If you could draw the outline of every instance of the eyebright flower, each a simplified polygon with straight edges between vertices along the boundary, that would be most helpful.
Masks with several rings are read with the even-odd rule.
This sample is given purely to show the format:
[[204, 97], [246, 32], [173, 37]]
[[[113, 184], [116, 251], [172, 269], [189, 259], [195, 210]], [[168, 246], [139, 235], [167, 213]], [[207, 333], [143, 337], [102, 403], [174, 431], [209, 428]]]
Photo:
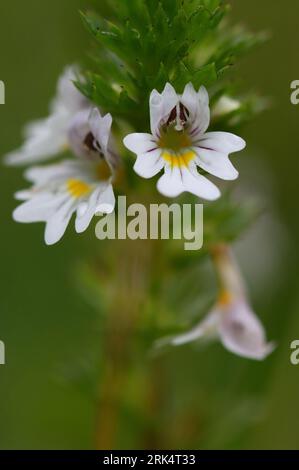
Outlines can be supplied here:
[[180, 345], [205, 337], [209, 337], [218, 336], [226, 349], [240, 356], [258, 360], [263, 360], [273, 351], [274, 347], [273, 343], [266, 344], [264, 328], [261, 323], [254, 313], [245, 299], [233, 299], [229, 293], [223, 293], [222, 297], [204, 320], [196, 327], [188, 333], [182, 335], [172, 339], [171, 342], [174, 345]]
[[51, 157], [63, 152], [69, 147], [68, 137], [68, 133], [70, 122], [75, 113], [90, 106], [89, 102], [84, 97], [77, 89], [73, 83], [76, 77], [76, 71], [75, 67], [67, 67], [58, 82], [57, 89], [57, 94], [52, 103], [50, 109], [50, 115], [46, 118], [33, 122], [26, 126], [25, 131], [25, 141], [21, 148], [5, 156], [6, 163], [12, 165], [20, 165], [31, 164], [40, 161], [44, 161]]
[[[115, 206], [115, 199], [112, 186], [112, 182], [115, 169], [115, 160], [109, 149], [109, 142], [112, 120], [109, 114], [103, 117], [96, 108], [91, 111], [88, 122], [84, 122], [87, 134], [81, 134], [82, 155], [79, 151], [80, 143], [77, 134], [75, 139], [70, 141], [74, 146], [78, 146], [78, 154], [81, 158], [73, 160], [65, 160], [57, 164], [31, 168], [25, 173], [25, 177], [33, 184], [32, 188], [16, 194], [16, 198], [24, 201], [13, 213], [14, 219], [19, 222], [29, 223], [42, 221], [46, 223], [45, 240], [48, 245], [54, 244], [62, 238], [73, 214], [76, 213], [75, 227], [78, 234], [87, 229], [95, 213], [111, 213]], [[92, 152], [92, 159], [83, 158], [88, 149]]]
[[171, 339], [170, 343], [174, 345], [181, 345], [205, 337], [210, 338], [215, 336], [218, 337], [226, 349], [240, 356], [256, 360], [263, 360], [272, 352], [275, 347], [273, 343], [267, 343], [264, 329], [261, 323], [252, 310], [248, 302], [241, 276], [234, 262], [230, 253], [222, 250], [215, 255], [215, 261], [218, 266], [219, 274], [222, 286], [220, 295], [216, 304], [204, 320], [197, 326], [189, 332]]
[[219, 189], [203, 175], [198, 173], [197, 167], [204, 171], [224, 180], [235, 180], [238, 176], [238, 172], [228, 158], [229, 154], [244, 149], [246, 145], [243, 139], [233, 134], [225, 132], [206, 132], [209, 126], [210, 118], [209, 97], [206, 89], [202, 86], [197, 93], [191, 83], [186, 86], [183, 95], [178, 95], [172, 86], [168, 82], [161, 95], [155, 90], [151, 93], [150, 104], [151, 134], [141, 133], [130, 134], [124, 140], [124, 145], [138, 156], [134, 168], [135, 172], [142, 177], [151, 178], [164, 169], [164, 174], [158, 181], [157, 188], [164, 196], [175, 197], [186, 191], [204, 199], [211, 200], [217, 199], [220, 195]]

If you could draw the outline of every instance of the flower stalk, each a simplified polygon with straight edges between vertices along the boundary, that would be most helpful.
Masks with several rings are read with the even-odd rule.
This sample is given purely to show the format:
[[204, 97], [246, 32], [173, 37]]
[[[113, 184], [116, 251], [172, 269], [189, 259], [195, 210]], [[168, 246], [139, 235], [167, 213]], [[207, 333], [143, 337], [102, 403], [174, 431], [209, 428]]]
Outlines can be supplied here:
[[152, 245], [143, 241], [135, 241], [126, 240], [117, 243], [117, 251], [116, 255], [119, 268], [114, 277], [110, 286], [109, 302], [106, 320], [104, 339], [102, 350], [105, 360], [104, 370], [101, 377], [97, 404], [96, 421], [96, 449], [111, 449], [117, 447], [117, 435], [120, 425], [120, 414], [125, 405], [124, 399], [128, 378], [134, 375], [136, 342], [142, 323], [142, 310], [147, 297], [147, 292], [149, 288], [152, 265]]

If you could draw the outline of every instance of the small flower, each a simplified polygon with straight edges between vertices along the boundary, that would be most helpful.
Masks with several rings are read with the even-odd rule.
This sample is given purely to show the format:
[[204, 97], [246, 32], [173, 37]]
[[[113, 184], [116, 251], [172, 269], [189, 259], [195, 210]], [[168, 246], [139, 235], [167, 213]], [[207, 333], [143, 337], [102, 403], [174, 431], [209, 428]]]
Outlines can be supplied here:
[[181, 345], [202, 338], [218, 337], [226, 349], [240, 356], [256, 360], [263, 360], [272, 352], [275, 347], [273, 343], [267, 343], [264, 329], [260, 321], [252, 310], [248, 302], [242, 277], [231, 252], [224, 246], [220, 246], [214, 251], [213, 258], [220, 282], [221, 286], [220, 295], [216, 304], [204, 320], [197, 326], [189, 332], [170, 339], [171, 340], [160, 341], [160, 345], [166, 342], [175, 345]]
[[109, 113], [102, 118], [99, 111], [96, 107], [92, 109], [88, 108], [78, 112], [74, 116], [70, 121], [68, 132], [68, 140], [70, 148], [76, 156], [85, 160], [96, 161], [100, 158], [105, 158], [112, 171], [116, 168], [119, 162], [117, 155], [112, 151], [113, 143], [111, 136], [112, 117]]
[[235, 299], [228, 293], [223, 293], [222, 297], [204, 320], [196, 327], [188, 333], [176, 337], [171, 340], [171, 344], [176, 345], [180, 345], [205, 337], [209, 337], [218, 336], [226, 349], [240, 356], [258, 360], [264, 360], [273, 350], [275, 346], [271, 343], [266, 343], [265, 332], [263, 326], [250, 307], [245, 298]]
[[[87, 229], [95, 213], [110, 213], [114, 210], [115, 200], [112, 185], [114, 170], [114, 163], [108, 147], [112, 121], [110, 114], [102, 117], [97, 109], [93, 109], [89, 115], [88, 122], [87, 134], [82, 134], [82, 149], [87, 151], [89, 148], [92, 153], [92, 159], [83, 158], [72, 160], [65, 160], [60, 163], [41, 167], [30, 168], [25, 174], [26, 178], [33, 183], [33, 188], [16, 193], [16, 198], [25, 201], [14, 211], [13, 216], [17, 222], [29, 223], [42, 221], [46, 223], [45, 240], [48, 245], [54, 244], [62, 238], [73, 214], [76, 213], [75, 227], [78, 234]], [[80, 142], [77, 135], [72, 144], [80, 146]], [[88, 135], [87, 150], [83, 145]], [[79, 156], [84, 157], [83, 153], [78, 152]]]
[[246, 145], [244, 140], [234, 134], [223, 132], [206, 132], [210, 122], [209, 95], [203, 86], [197, 93], [191, 83], [186, 86], [183, 95], [178, 95], [172, 86], [168, 83], [161, 95], [155, 89], [150, 96], [151, 134], [139, 133], [130, 134], [124, 140], [124, 145], [138, 156], [134, 168], [135, 172], [142, 177], [151, 178], [164, 169], [164, 174], [158, 181], [157, 188], [164, 196], [175, 197], [186, 191], [208, 200], [215, 200], [221, 195], [218, 188], [204, 176], [198, 173], [197, 167], [211, 174], [224, 180], [235, 180], [238, 176], [238, 172], [228, 158], [229, 154], [244, 149]]
[[50, 109], [50, 115], [46, 118], [33, 122], [26, 126], [25, 131], [25, 141], [21, 148], [5, 156], [6, 163], [12, 165], [23, 165], [45, 160], [65, 151], [69, 146], [68, 137], [68, 133], [70, 122], [75, 113], [90, 106], [88, 102], [77, 89], [73, 82], [76, 78], [76, 69], [73, 67], [67, 67], [58, 82], [57, 89], [57, 94], [52, 103]]

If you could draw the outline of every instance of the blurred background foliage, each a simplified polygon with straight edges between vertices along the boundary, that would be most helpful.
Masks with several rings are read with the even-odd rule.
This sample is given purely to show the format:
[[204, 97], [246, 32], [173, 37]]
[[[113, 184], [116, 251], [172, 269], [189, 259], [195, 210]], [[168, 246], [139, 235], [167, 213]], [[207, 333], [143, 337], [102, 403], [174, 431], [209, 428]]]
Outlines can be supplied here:
[[[260, 364], [235, 357], [218, 345], [195, 344], [168, 351], [161, 356], [145, 353], [136, 358], [134, 351], [146, 350], [152, 339], [137, 333], [128, 357], [124, 358], [123, 376], [113, 376], [113, 353], [119, 346], [119, 329], [110, 318], [110, 330], [115, 329], [114, 350], [105, 352], [105, 327], [100, 315], [104, 303], [115, 295], [105, 287], [106, 273], [115, 266], [84, 264], [85, 257], [92, 260], [97, 252], [105, 252], [106, 245], [95, 240], [92, 228], [83, 236], [74, 235], [71, 230], [58, 246], [47, 248], [42, 241], [43, 226], [17, 225], [11, 221], [11, 213], [16, 204], [12, 196], [14, 191], [24, 186], [21, 170], [1, 168], [1, 256], [0, 337], [6, 344], [7, 364], [0, 367], [0, 445], [1, 449], [30, 448], [86, 449], [95, 447], [95, 435], [104, 432], [96, 427], [97, 398], [100, 387], [110, 428], [105, 429], [114, 448], [299, 448], [297, 425], [299, 414], [299, 369], [289, 363], [290, 342], [299, 337], [298, 258], [297, 242], [299, 235], [297, 199], [298, 140], [296, 134], [299, 109], [289, 103], [289, 82], [298, 78], [299, 70], [293, 53], [298, 35], [297, 23], [298, 1], [290, 0], [285, 8], [271, 0], [243, 2], [231, 0], [233, 21], [245, 24], [253, 31], [269, 30], [272, 36], [271, 40], [241, 63], [235, 73], [245, 90], [256, 91], [273, 98], [272, 108], [253, 120], [242, 132], [248, 143], [247, 151], [235, 160], [242, 176], [235, 188], [236, 199], [246, 201], [254, 196], [266, 212], [235, 246], [249, 285], [253, 305], [267, 327], [269, 337], [278, 343], [277, 351], [265, 362]], [[56, 80], [65, 64], [81, 59], [92, 44], [77, 11], [100, 4], [97, 0], [54, 0], [46, 5], [34, 0], [21, 3], [14, 0], [0, 3], [0, 79], [6, 83], [6, 105], [0, 107], [1, 155], [21, 143], [21, 127], [29, 120], [46, 115], [49, 100], [54, 94]], [[180, 279], [167, 278], [164, 294], [178, 311], [181, 290], [190, 292], [190, 299], [184, 297], [184, 310], [189, 314], [178, 318], [179, 325], [187, 327], [213, 300], [206, 294], [211, 277], [209, 264], [201, 263], [185, 275], [183, 258]], [[126, 311], [134, 309], [122, 289], [114, 308], [123, 308], [122, 320], [127, 321]], [[149, 325], [160, 306], [148, 301], [143, 322]], [[173, 323], [173, 313], [161, 311], [162, 327]], [[127, 246], [119, 244], [119, 269]], [[94, 284], [94, 269], [102, 281], [100, 290]], [[194, 291], [199, 296], [195, 304], [193, 295]], [[152, 269], [160, 269], [158, 260]], [[107, 365], [106, 354], [112, 359]], [[99, 371], [99, 383], [94, 380]]]

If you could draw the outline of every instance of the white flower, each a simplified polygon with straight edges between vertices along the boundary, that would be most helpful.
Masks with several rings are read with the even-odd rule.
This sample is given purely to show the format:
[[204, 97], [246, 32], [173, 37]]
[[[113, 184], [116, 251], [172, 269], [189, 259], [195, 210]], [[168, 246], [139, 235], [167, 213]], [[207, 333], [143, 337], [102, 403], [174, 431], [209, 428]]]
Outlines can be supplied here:
[[[50, 245], [59, 241], [64, 234], [73, 214], [76, 213], [75, 229], [79, 233], [86, 231], [95, 213], [110, 213], [114, 210], [115, 200], [112, 185], [114, 163], [108, 147], [112, 120], [110, 114], [102, 117], [97, 109], [93, 109], [88, 118], [89, 127], [85, 129], [88, 134], [82, 136], [82, 145], [84, 150], [84, 141], [88, 140], [87, 148], [92, 152], [92, 159], [87, 159], [65, 160], [60, 163], [41, 167], [33, 167], [25, 173], [26, 178], [33, 183], [33, 188], [15, 194], [17, 198], [24, 201], [13, 213], [14, 219], [19, 222], [28, 223], [41, 221], [46, 222], [45, 239], [46, 243]], [[86, 120], [82, 120], [81, 124], [87, 126]], [[76, 135], [76, 145], [80, 144]]]
[[45, 160], [65, 151], [69, 147], [68, 136], [68, 132], [70, 121], [75, 113], [90, 106], [88, 102], [84, 97], [77, 89], [73, 83], [76, 78], [77, 72], [74, 67], [67, 67], [58, 82], [57, 94], [52, 103], [50, 109], [50, 115], [46, 118], [33, 122], [26, 126], [24, 133], [25, 141], [23, 145], [17, 150], [5, 156], [6, 163], [12, 165], [23, 165]]
[[229, 154], [244, 149], [246, 145], [244, 140], [234, 134], [223, 132], [206, 132], [210, 122], [209, 95], [203, 86], [197, 93], [191, 83], [186, 86], [183, 95], [178, 95], [172, 86], [168, 83], [161, 95], [155, 89], [150, 96], [151, 134], [141, 133], [130, 134], [124, 140], [124, 145], [138, 156], [134, 168], [137, 174], [145, 178], [151, 178], [164, 169], [165, 173], [158, 181], [158, 189], [164, 196], [175, 197], [186, 191], [208, 200], [215, 200], [221, 195], [218, 188], [204, 176], [198, 173], [197, 167], [211, 174], [224, 180], [235, 180], [238, 176], [238, 172], [228, 158]]
[[160, 344], [169, 343], [176, 345], [181, 345], [202, 338], [218, 337], [226, 349], [240, 356], [256, 360], [263, 360], [272, 352], [275, 347], [273, 343], [267, 343], [264, 329], [260, 321], [252, 310], [248, 302], [242, 277], [231, 252], [227, 247], [221, 246], [216, 249], [213, 255], [214, 262], [220, 282], [221, 289], [219, 299], [205, 319], [197, 326], [189, 332], [170, 339], [160, 341]]
[[252, 310], [245, 298], [234, 299], [229, 293], [225, 293], [222, 298], [203, 321], [199, 325], [189, 332], [171, 339], [171, 344], [176, 345], [181, 345], [198, 339], [204, 337], [209, 337], [218, 336], [226, 349], [240, 356], [258, 360], [264, 360], [273, 350], [275, 346], [271, 343], [266, 343], [265, 332], [261, 323]]

